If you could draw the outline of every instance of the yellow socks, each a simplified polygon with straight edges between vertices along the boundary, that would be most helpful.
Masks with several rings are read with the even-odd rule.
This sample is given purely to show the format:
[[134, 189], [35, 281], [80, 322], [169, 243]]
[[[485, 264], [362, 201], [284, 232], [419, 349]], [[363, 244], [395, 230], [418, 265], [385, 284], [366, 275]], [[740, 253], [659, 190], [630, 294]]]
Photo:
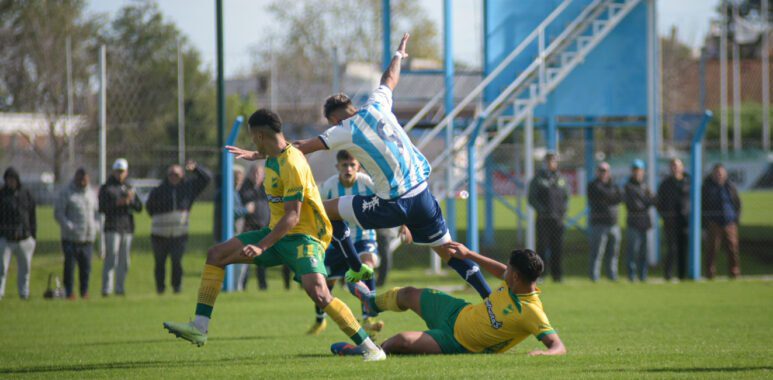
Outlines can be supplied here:
[[369, 337], [356, 319], [349, 307], [338, 298], [335, 298], [322, 310], [330, 316], [344, 333], [348, 336], [358, 345], [362, 344]]
[[375, 303], [379, 310], [384, 311], [393, 311], [399, 312], [407, 310], [399, 307], [397, 300], [398, 293], [401, 288], [399, 287], [395, 287], [383, 293], [377, 295], [375, 299]]
[[213, 307], [222, 287], [225, 274], [224, 269], [213, 265], [206, 264], [202, 273], [201, 282], [198, 294], [198, 302], [196, 308], [196, 315], [199, 316], [211, 317]]

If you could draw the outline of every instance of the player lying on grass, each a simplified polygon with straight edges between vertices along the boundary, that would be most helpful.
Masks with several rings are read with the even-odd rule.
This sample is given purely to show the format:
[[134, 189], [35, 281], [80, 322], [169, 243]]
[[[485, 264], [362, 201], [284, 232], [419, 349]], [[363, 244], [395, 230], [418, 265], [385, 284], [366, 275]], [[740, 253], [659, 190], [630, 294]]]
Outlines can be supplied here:
[[412, 234], [414, 243], [430, 246], [484, 298], [490, 293], [490, 289], [476, 264], [469, 260], [451, 257], [446, 246], [451, 240], [442, 212], [427, 183], [431, 170], [430, 164], [421, 152], [415, 147], [392, 111], [392, 92], [399, 82], [401, 61], [407, 56], [406, 49], [409, 35], [405, 34], [387, 70], [383, 73], [379, 87], [374, 91], [365, 105], [358, 110], [345, 94], [333, 95], [326, 100], [323, 113], [332, 127], [320, 136], [293, 143], [305, 154], [326, 149], [345, 149], [356, 159], [373, 179], [376, 194], [372, 196], [358, 195], [345, 196], [325, 202], [325, 209], [333, 224], [333, 240], [343, 250], [352, 269], [347, 275], [347, 280], [352, 281], [366, 278], [373, 271], [367, 266], [361, 266], [350, 239], [345, 232], [343, 220], [366, 229], [390, 228], [406, 225]]
[[[345, 150], [340, 150], [336, 156], [336, 167], [338, 174], [327, 179], [320, 188], [321, 198], [326, 200], [349, 195], [374, 195], [372, 179], [366, 174], [361, 173], [358, 161]], [[379, 260], [377, 252], [376, 231], [371, 229], [367, 230], [355, 226], [352, 232], [355, 250], [362, 263], [376, 269]], [[325, 264], [328, 274], [327, 285], [332, 292], [337, 279], [342, 279], [349, 268], [344, 255], [336, 245], [331, 244], [325, 253]], [[363, 304], [362, 313], [363, 311], [362, 325], [372, 338], [384, 327], [383, 321], [377, 321], [374, 316], [370, 316]], [[325, 312], [319, 306], [315, 306], [316, 320], [307, 333], [311, 335], [318, 335], [326, 329]], [[368, 290], [375, 293], [376, 288], [375, 279], [372, 277], [363, 281]]]
[[269, 227], [243, 233], [209, 249], [202, 276], [195, 313], [195, 320], [188, 323], [164, 322], [164, 327], [171, 333], [200, 346], [206, 342], [209, 322], [215, 302], [223, 283], [225, 265], [240, 263], [253, 263], [267, 267], [285, 264], [291, 268], [313, 302], [332, 318], [343, 332], [353, 340], [367, 361], [386, 359], [382, 349], [373, 343], [369, 336], [357, 321], [349, 307], [329, 292], [326, 282], [327, 273], [324, 264], [324, 251], [330, 240], [330, 223], [324, 211], [319, 193], [311, 171], [303, 154], [286, 141], [281, 129], [282, 125], [278, 115], [268, 110], [262, 109], [255, 112], [248, 121], [251, 137], [258, 150], [267, 156], [264, 184], [270, 205], [271, 221]]
[[[404, 332], [391, 337], [381, 345], [387, 353], [405, 354], [501, 353], [506, 351], [531, 335], [536, 336], [548, 349], [533, 351], [528, 355], [561, 355], [567, 353], [564, 345], [550, 324], [543, 310], [536, 281], [543, 271], [543, 262], [533, 250], [514, 250], [506, 265], [471, 251], [460, 243], [453, 243], [454, 255], [474, 260], [490, 273], [504, 280], [500, 287], [481, 303], [473, 304], [432, 289], [419, 289], [411, 287], [396, 288], [375, 296], [358, 283], [356, 293], [361, 300], [376, 312], [412, 310], [426, 322], [429, 330]], [[359, 348], [347, 343], [336, 343], [330, 347], [334, 354], [351, 355], [359, 353]]]

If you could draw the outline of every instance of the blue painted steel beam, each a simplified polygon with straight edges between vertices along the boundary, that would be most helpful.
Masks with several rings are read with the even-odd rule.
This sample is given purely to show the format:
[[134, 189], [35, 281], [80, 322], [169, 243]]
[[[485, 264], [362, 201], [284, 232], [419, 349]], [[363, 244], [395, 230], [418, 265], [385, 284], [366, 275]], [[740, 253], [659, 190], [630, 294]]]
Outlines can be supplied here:
[[[221, 236], [223, 242], [234, 236], [234, 189], [233, 166], [233, 158], [229, 152], [222, 146], [221, 159], [223, 163], [221, 173], [223, 186], [220, 193], [221, 215]], [[223, 289], [225, 291], [231, 291], [235, 289], [235, 277], [233, 271], [233, 265], [228, 265], [226, 268]], [[243, 116], [238, 116], [234, 122], [230, 133], [226, 141], [226, 145], [234, 145], [236, 141], [240, 127], [243, 122]]]
[[710, 111], [706, 110], [700, 125], [693, 137], [691, 145], [691, 154], [690, 171], [691, 175], [690, 194], [691, 205], [689, 219], [689, 243], [688, 274], [691, 279], [696, 280], [700, 278], [701, 272], [701, 196], [702, 166], [703, 140], [707, 126], [713, 115]]
[[473, 251], [479, 251], [479, 236], [478, 213], [478, 188], [476, 178], [476, 169], [477, 153], [475, 143], [479, 134], [480, 129], [484, 120], [481, 116], [475, 123], [475, 127], [471, 134], [467, 145], [468, 159], [467, 171], [468, 179], [468, 189], [469, 196], [467, 204], [467, 246]]
[[[452, 22], [452, 0], [444, 0], [444, 59], [444, 82], [445, 86], [444, 103], [445, 114], [447, 115], [453, 110], [454, 106], [453, 92], [454, 82], [453, 47]], [[455, 190], [448, 187], [446, 201], [446, 221], [451, 237], [455, 239], [456, 235], [456, 213]], [[445, 139], [446, 147], [451, 147], [453, 144], [453, 134], [454, 124], [452, 120], [447, 129]], [[448, 166], [452, 168], [454, 157], [450, 157], [451, 162]], [[472, 228], [468, 223], [468, 231]], [[445, 178], [450, 178], [448, 173]], [[471, 183], [474, 182], [471, 176]]]
[[383, 41], [382, 64], [382, 69], [386, 71], [391, 61], [392, 56], [391, 41], [391, 0], [382, 0], [382, 35]]
[[493, 184], [494, 180], [492, 163], [490, 157], [487, 157], [485, 165], [485, 207], [484, 245], [490, 247], [494, 245], [494, 204], [493, 206], [494, 189]]

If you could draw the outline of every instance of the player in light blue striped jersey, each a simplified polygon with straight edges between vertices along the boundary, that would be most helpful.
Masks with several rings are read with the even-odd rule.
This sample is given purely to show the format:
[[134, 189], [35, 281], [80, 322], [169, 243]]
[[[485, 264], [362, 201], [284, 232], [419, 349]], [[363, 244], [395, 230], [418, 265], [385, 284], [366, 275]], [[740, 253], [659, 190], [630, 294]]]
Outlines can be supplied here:
[[[335, 199], [340, 197], [357, 195], [368, 196], [374, 196], [372, 179], [366, 174], [360, 172], [360, 165], [354, 157], [344, 149], [336, 154], [336, 168], [339, 174], [332, 176], [325, 181], [320, 188], [320, 194], [323, 200]], [[352, 226], [352, 237], [356, 253], [363, 264], [376, 268], [379, 263], [375, 230]], [[345, 256], [336, 245], [331, 244], [325, 253], [325, 264], [328, 274], [327, 286], [332, 291], [337, 280], [344, 278], [346, 272], [349, 268]], [[372, 337], [383, 328], [383, 322], [375, 319], [376, 315], [370, 315], [363, 305], [363, 327]], [[313, 335], [318, 335], [326, 329], [325, 312], [320, 308], [315, 306], [316, 320], [307, 333]], [[371, 293], [375, 291], [376, 287], [375, 278], [372, 277], [363, 281]]]
[[413, 144], [392, 111], [392, 93], [399, 80], [401, 60], [407, 56], [406, 48], [409, 35], [405, 33], [389, 66], [382, 76], [380, 84], [363, 106], [357, 109], [345, 94], [333, 95], [326, 100], [324, 107], [325, 117], [332, 126], [320, 136], [294, 143], [305, 154], [324, 149], [347, 150], [373, 179], [375, 196], [349, 195], [326, 201], [325, 210], [333, 225], [333, 244], [341, 247], [351, 268], [347, 273], [347, 281], [352, 282], [372, 276], [372, 269], [358, 260], [344, 220], [367, 229], [389, 228], [406, 225], [416, 244], [429, 245], [438, 254], [485, 298], [491, 291], [477, 265], [471, 260], [452, 257], [451, 238], [438, 203], [429, 190], [427, 182], [431, 172], [431, 168], [426, 158]]

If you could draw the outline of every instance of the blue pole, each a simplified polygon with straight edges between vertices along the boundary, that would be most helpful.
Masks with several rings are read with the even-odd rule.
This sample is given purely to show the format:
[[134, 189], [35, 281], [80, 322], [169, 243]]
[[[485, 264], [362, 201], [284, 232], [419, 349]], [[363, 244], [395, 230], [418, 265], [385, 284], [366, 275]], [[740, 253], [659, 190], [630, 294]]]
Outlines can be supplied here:
[[[452, 19], [452, 0], [444, 0], [444, 82], [445, 86], [444, 103], [445, 114], [447, 115], [454, 109], [453, 89], [454, 81]], [[448, 187], [446, 201], [446, 222], [452, 238], [456, 239], [456, 206], [454, 190]], [[452, 119], [447, 128], [445, 142], [447, 148], [453, 146], [453, 135], [454, 123]], [[447, 185], [452, 177], [452, 173], [446, 173]], [[452, 156], [448, 165], [450, 170], [453, 166], [454, 157]], [[473, 161], [468, 161], [468, 166], [473, 165]], [[468, 224], [468, 232], [472, 226]]]
[[480, 118], [475, 121], [475, 127], [471, 135], [467, 145], [468, 157], [468, 164], [467, 168], [468, 172], [469, 194], [467, 205], [467, 246], [473, 251], [479, 251], [479, 236], [478, 213], [478, 188], [476, 178], [476, 169], [477, 153], [475, 144], [481, 127], [483, 123], [483, 118]]
[[690, 206], [689, 235], [689, 253], [688, 272], [691, 279], [696, 280], [700, 278], [701, 272], [701, 190], [700, 186], [702, 181], [702, 145], [705, 132], [708, 123], [712, 117], [711, 111], [706, 110], [700, 125], [693, 137], [691, 147], [691, 164], [690, 169], [691, 175], [690, 194], [691, 208]]
[[391, 61], [392, 56], [391, 45], [391, 0], [382, 0], [382, 30], [383, 36], [382, 69], [385, 70], [387, 69]]
[[494, 204], [493, 169], [491, 159], [487, 157], [485, 167], [485, 179], [484, 183], [485, 199], [485, 221], [484, 244], [489, 247], [494, 245]]
[[[220, 201], [221, 207], [221, 236], [223, 242], [233, 237], [234, 231], [234, 189], [233, 166], [233, 159], [228, 151], [222, 147], [221, 158], [223, 164], [221, 173], [223, 186], [220, 193], [221, 197]], [[226, 267], [223, 290], [228, 291], [233, 291], [235, 287], [235, 283], [232, 264]], [[243, 116], [238, 116], [234, 122], [232, 129], [226, 141], [226, 145], [234, 145], [243, 120]]]

